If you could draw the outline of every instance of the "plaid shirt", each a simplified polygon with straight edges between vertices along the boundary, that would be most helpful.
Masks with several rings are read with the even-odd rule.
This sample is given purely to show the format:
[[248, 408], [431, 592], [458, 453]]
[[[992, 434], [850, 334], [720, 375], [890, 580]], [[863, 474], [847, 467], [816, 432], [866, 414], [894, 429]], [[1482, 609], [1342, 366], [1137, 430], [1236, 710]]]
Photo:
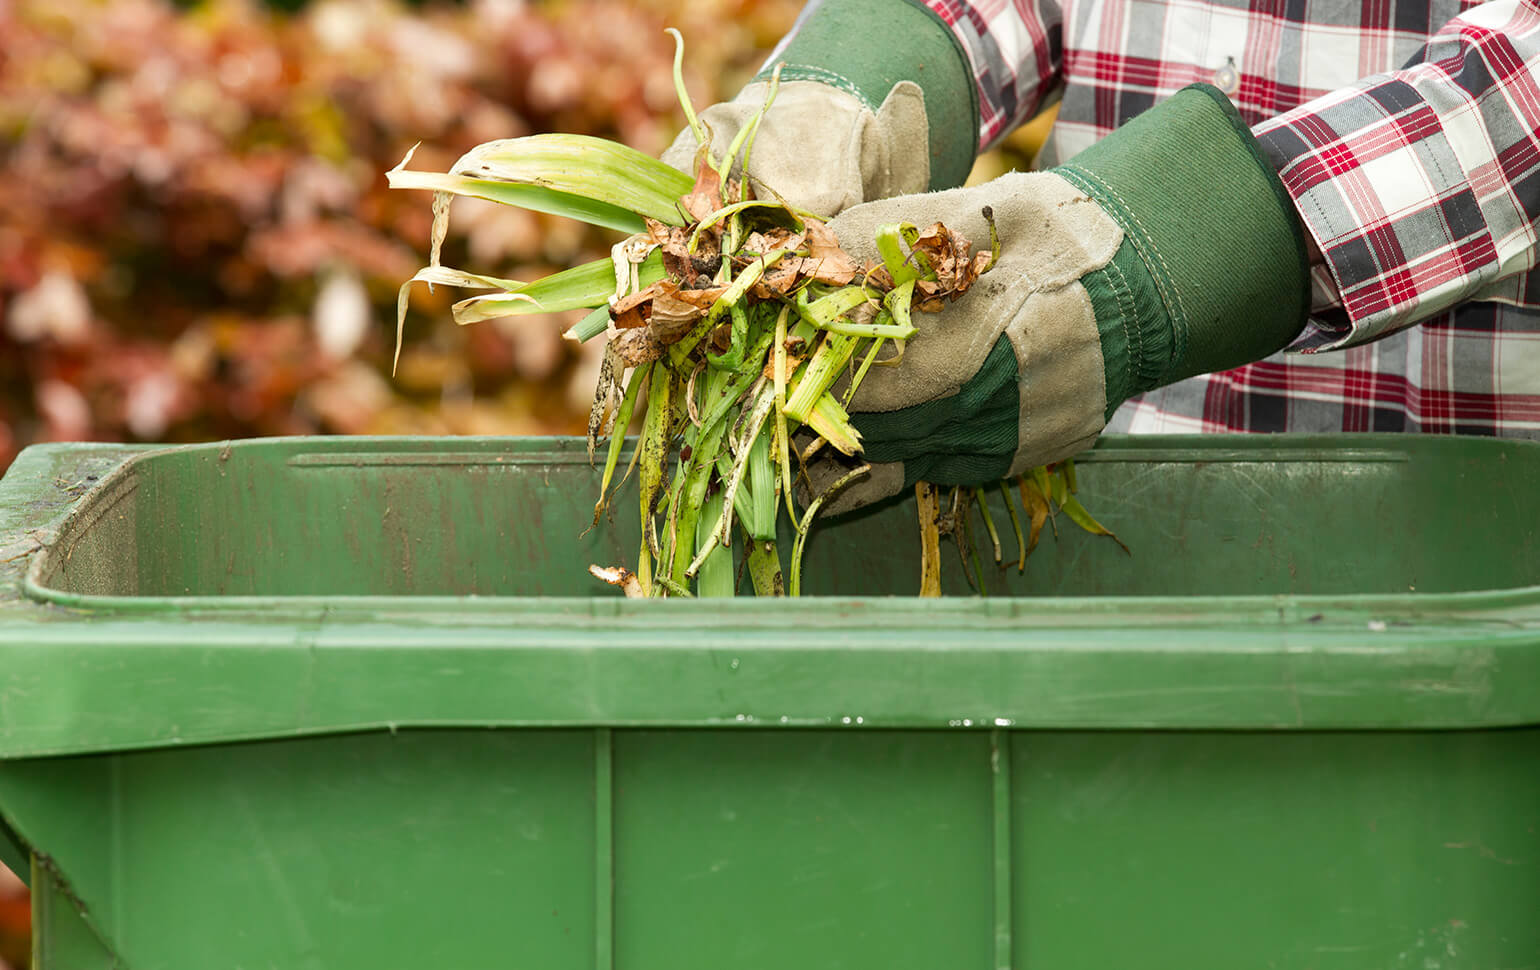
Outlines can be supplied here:
[[972, 63], [982, 102], [981, 146], [985, 148], [1058, 98], [1059, 116], [1038, 164], [1044, 168], [1068, 157], [1192, 81], [1210, 82], [1227, 93], [1258, 136], [1326, 261], [1316, 272], [1312, 318], [1290, 351], [1246, 367], [1184, 381], [1128, 402], [1114, 415], [1111, 431], [1424, 431], [1540, 437], [1540, 276], [1536, 276], [1536, 219], [1540, 204], [1540, 2], [1524, 0], [1191, 0], [922, 0], [954, 29]]

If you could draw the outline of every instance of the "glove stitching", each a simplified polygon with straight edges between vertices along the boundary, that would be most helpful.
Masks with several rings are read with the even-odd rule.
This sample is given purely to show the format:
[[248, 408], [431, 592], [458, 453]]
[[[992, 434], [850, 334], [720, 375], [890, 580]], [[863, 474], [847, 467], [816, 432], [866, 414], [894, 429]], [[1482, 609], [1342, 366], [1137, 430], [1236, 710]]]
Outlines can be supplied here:
[[854, 82], [836, 72], [810, 65], [787, 65], [782, 71], [782, 82], [795, 80], [812, 81], [833, 87], [855, 98], [868, 109], [875, 112], [878, 108], [869, 102]]
[[[1144, 360], [1143, 343], [1143, 335], [1139, 327], [1130, 327], [1129, 322], [1135, 315], [1136, 311], [1131, 290], [1126, 278], [1115, 262], [1109, 262], [1103, 269], [1108, 273], [1108, 280], [1117, 299], [1120, 317], [1119, 322], [1132, 358], [1129, 363], [1130, 372], [1138, 373], [1139, 369], [1134, 362]], [[1113, 392], [1110, 387], [1106, 391], [1109, 405]]]
[[1159, 265], [1165, 276], [1159, 273], [1151, 274], [1172, 319], [1174, 344], [1172, 358], [1174, 362], [1185, 359], [1189, 323], [1179, 293], [1168, 285], [1167, 280], [1171, 275], [1172, 271], [1152, 242], [1150, 232], [1117, 191], [1093, 173], [1075, 167], [1074, 173], [1097, 187], [1117, 202], [1123, 215], [1139, 229], [1139, 235], [1136, 239], [1136, 248], [1145, 260], [1153, 259]]

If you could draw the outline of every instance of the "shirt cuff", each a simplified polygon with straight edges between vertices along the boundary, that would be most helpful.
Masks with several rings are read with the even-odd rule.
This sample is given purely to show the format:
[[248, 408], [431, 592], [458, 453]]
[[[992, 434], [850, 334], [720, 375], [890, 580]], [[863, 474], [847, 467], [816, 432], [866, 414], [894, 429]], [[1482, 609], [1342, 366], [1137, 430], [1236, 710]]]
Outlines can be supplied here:
[[1290, 349], [1309, 353], [1368, 343], [1438, 313], [1463, 300], [1496, 274], [1498, 255], [1481, 208], [1442, 119], [1414, 85], [1400, 75], [1386, 75], [1368, 79], [1312, 101], [1252, 128], [1295, 204], [1305, 231], [1313, 237], [1325, 260], [1325, 277], [1314, 280], [1311, 321]]

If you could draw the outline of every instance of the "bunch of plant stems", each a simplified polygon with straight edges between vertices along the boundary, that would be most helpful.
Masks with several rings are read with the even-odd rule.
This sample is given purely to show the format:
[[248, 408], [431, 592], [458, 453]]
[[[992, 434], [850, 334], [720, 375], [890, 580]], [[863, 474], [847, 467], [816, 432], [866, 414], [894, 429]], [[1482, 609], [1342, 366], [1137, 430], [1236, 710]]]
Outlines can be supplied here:
[[[766, 102], [720, 157], [712, 156], [710, 135], [695, 114], [681, 80], [682, 40], [676, 39], [674, 83], [699, 147], [693, 174], [685, 174], [623, 145], [587, 136], [545, 134], [485, 143], [463, 156], [447, 174], [408, 170], [411, 153], [389, 175], [391, 186], [434, 191], [430, 263], [400, 289], [397, 352], [412, 282], [486, 289], [451, 309], [461, 325], [501, 316], [583, 309], [591, 311], [565, 335], [579, 341], [607, 338], [588, 426], [590, 456], [605, 456], [593, 524], [598, 525], [616, 491], [623, 440], [639, 409], [642, 415], [640, 438], [621, 480], [636, 477], [642, 538], [634, 565], [591, 566], [594, 575], [638, 597], [733, 596], [740, 582], [734, 551], [741, 540], [747, 572], [757, 595], [801, 594], [801, 559], [809, 531], [825, 502], [869, 469], [859, 463], [817, 495], [809, 492], [803, 470], [825, 448], [859, 459], [862, 442], [845, 409], [872, 366], [901, 366], [904, 343], [917, 332], [912, 317], [960, 298], [999, 255], [990, 212], [991, 246], [979, 252], [946, 226], [884, 225], [874, 239], [882, 260], [860, 265], [844, 252], [822, 218], [774, 198], [756, 198], [744, 172], [763, 113], [774, 103], [780, 71], [774, 73]], [[577, 218], [626, 234], [606, 258], [529, 283], [450, 269], [438, 260], [455, 194]], [[1001, 563], [1000, 543], [981, 490], [955, 490], [944, 513], [935, 489], [921, 483], [920, 496], [923, 558], [922, 596], [939, 594], [939, 554], [931, 533], [951, 532], [970, 549], [976, 588], [985, 586], [968, 531], [968, 507], [978, 504]], [[1072, 464], [1024, 475], [1016, 485], [1030, 526], [1030, 542], [1002, 482], [1023, 561], [1055, 507], [1087, 530], [1110, 535], [1075, 500]], [[783, 510], [795, 535], [785, 572], [776, 534]]]

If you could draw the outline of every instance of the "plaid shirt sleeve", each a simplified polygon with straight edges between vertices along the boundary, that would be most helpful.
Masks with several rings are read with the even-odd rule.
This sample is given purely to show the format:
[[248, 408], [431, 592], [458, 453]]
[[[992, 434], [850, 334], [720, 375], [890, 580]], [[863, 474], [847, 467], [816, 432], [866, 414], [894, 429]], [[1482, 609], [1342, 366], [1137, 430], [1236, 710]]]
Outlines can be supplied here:
[[1367, 343], [1469, 301], [1492, 301], [1530, 308], [1540, 307], [1540, 278], [1536, 274], [1536, 220], [1540, 211], [1540, 7], [1534, 0], [1494, 0], [1470, 9], [1443, 27], [1403, 69], [1370, 77], [1308, 102], [1254, 128], [1297, 206], [1303, 222], [1323, 254], [1329, 274], [1317, 274], [1317, 313], [1292, 349], [1311, 352]]
[[1048, 105], [1059, 89], [1062, 51], [1062, 9], [1057, 0], [921, 0], [950, 27], [968, 57], [978, 87], [980, 112], [980, 151], [986, 149]]

